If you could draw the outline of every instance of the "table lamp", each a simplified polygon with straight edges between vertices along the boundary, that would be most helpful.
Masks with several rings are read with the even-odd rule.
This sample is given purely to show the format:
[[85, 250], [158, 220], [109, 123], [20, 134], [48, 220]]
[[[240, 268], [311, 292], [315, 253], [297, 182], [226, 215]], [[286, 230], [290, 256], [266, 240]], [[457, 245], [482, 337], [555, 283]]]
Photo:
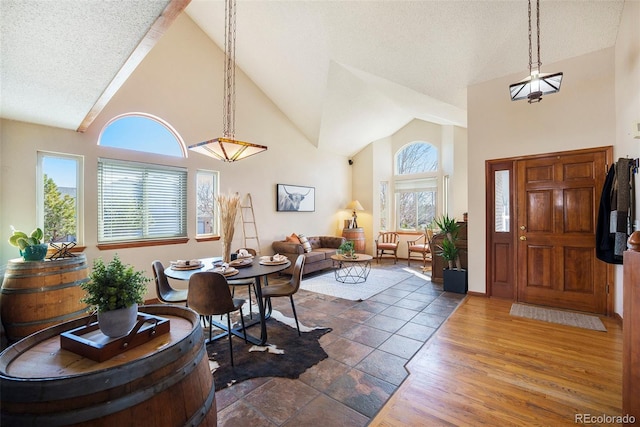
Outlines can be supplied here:
[[352, 224], [351, 228], [358, 228], [357, 221], [357, 216], [356, 211], [364, 211], [364, 209], [358, 200], [353, 200], [347, 205], [346, 209], [350, 209], [353, 211], [352, 218]]

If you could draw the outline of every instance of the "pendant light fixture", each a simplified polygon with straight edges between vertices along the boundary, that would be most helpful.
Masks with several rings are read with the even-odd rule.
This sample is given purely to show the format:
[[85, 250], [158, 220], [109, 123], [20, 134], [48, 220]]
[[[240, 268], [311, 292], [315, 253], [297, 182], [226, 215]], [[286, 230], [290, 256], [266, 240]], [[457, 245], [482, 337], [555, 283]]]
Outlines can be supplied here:
[[536, 25], [537, 47], [537, 64], [534, 68], [532, 54], [532, 30], [531, 7], [531, 0], [528, 0], [528, 12], [529, 26], [528, 30], [529, 48], [529, 76], [521, 81], [513, 84], [509, 85], [511, 100], [514, 101], [524, 99], [528, 99], [528, 103], [540, 102], [543, 95], [552, 94], [559, 91], [563, 75], [563, 72], [542, 74], [540, 71], [541, 64], [540, 53], [540, 0], [536, 0]]
[[236, 0], [225, 0], [225, 57], [224, 80], [223, 121], [223, 136], [189, 146], [189, 149], [202, 154], [227, 162], [233, 162], [267, 150], [268, 147], [247, 142], [236, 140], [235, 135], [235, 54], [236, 28]]

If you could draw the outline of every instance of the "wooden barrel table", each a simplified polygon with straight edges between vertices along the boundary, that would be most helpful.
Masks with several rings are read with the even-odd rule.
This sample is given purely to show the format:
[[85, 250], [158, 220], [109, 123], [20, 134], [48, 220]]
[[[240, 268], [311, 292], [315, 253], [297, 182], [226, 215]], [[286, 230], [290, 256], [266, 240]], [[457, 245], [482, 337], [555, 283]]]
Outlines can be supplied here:
[[342, 236], [348, 240], [354, 242], [354, 248], [356, 253], [365, 253], [366, 246], [366, 242], [363, 228], [357, 227], [359, 228], [343, 228]]
[[89, 317], [77, 319], [42, 330], [10, 346], [0, 356], [0, 392], [2, 399], [0, 410], [0, 422], [1, 426], [61, 426], [65, 425], [84, 426], [182, 426], [191, 425], [217, 426], [217, 415], [214, 385], [198, 315], [188, 308], [170, 305], [141, 306], [140, 312], [169, 319], [170, 331], [115, 356], [103, 362], [97, 362], [60, 347], [60, 333], [86, 325]]
[[25, 261], [21, 258], [13, 259], [8, 262], [0, 292], [0, 312], [6, 335], [9, 342], [14, 342], [42, 329], [76, 318], [86, 316], [87, 306], [79, 301], [86, 293], [80, 288], [80, 284], [88, 281], [88, 268], [85, 254], [80, 254], [77, 256], [55, 260], [33, 261]]

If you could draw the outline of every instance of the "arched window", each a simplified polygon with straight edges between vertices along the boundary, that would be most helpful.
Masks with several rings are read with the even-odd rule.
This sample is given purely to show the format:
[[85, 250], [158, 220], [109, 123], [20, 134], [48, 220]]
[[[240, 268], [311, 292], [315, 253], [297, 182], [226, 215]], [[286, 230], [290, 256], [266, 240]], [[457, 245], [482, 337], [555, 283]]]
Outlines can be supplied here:
[[188, 157], [184, 142], [177, 132], [166, 122], [154, 116], [140, 113], [133, 113], [119, 116], [111, 120], [104, 128], [100, 136], [98, 144], [104, 146], [179, 157]]
[[394, 181], [396, 230], [424, 230], [435, 217], [437, 213], [439, 162], [438, 148], [431, 144], [423, 142], [415, 142], [405, 146], [395, 154], [395, 177]]

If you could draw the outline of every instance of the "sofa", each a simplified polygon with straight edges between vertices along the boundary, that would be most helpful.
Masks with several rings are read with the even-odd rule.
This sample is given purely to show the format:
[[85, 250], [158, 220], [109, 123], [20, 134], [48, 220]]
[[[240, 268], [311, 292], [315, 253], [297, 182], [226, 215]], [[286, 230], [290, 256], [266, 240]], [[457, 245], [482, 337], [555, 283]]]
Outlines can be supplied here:
[[287, 274], [292, 274], [295, 261], [299, 255], [305, 255], [305, 261], [302, 275], [333, 267], [333, 262], [330, 256], [335, 255], [340, 245], [346, 241], [345, 237], [327, 236], [319, 236], [305, 237], [308, 242], [307, 248], [305, 251], [305, 244], [298, 239], [302, 238], [303, 242], [305, 236], [292, 234], [282, 241], [274, 241], [271, 246], [275, 253], [285, 255], [291, 262], [291, 266], [281, 272]]

